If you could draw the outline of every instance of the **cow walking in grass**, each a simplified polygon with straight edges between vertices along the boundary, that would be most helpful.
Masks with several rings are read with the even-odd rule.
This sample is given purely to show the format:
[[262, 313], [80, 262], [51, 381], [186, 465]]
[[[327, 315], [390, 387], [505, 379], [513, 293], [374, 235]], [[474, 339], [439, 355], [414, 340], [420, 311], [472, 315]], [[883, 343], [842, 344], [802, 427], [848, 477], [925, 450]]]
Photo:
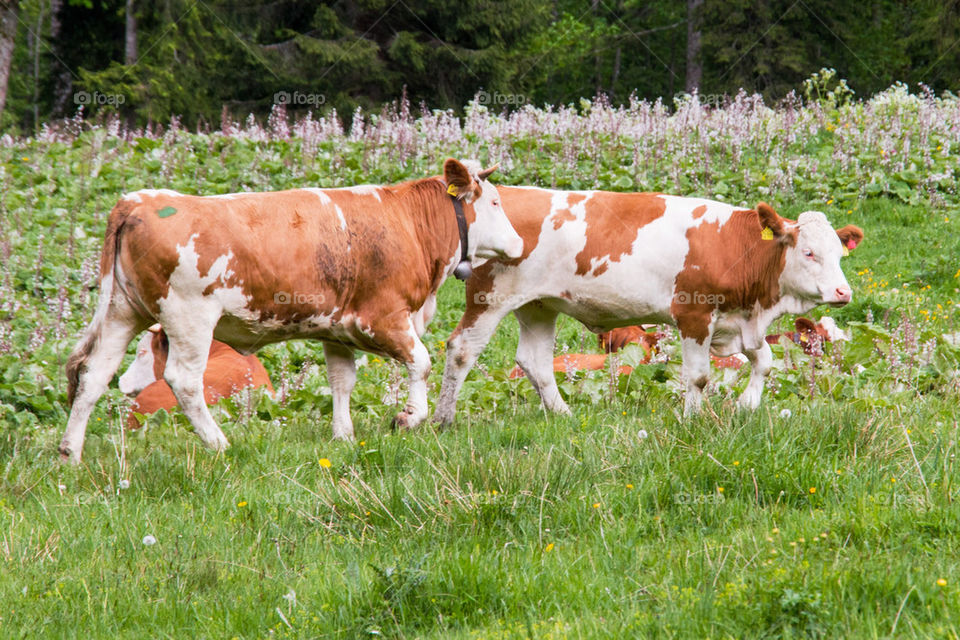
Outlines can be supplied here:
[[426, 383], [431, 358], [420, 338], [436, 307], [436, 290], [461, 262], [499, 257], [518, 258], [523, 244], [505, 216], [495, 187], [486, 180], [492, 170], [450, 159], [444, 164], [444, 175], [391, 186], [363, 186], [340, 189], [300, 189], [278, 192], [199, 197], [168, 191], [139, 191], [123, 197], [110, 214], [101, 259], [100, 300], [94, 318], [67, 363], [69, 421], [59, 449], [62, 457], [79, 462], [89, 415], [119, 366], [130, 341], [142, 330], [159, 321], [170, 340], [164, 377], [203, 443], [218, 451], [229, 444], [204, 402], [203, 375], [213, 337], [245, 354], [268, 344], [302, 337], [323, 341], [333, 399], [333, 437], [343, 439], [354, 437], [348, 400], [355, 382], [355, 348], [396, 359], [408, 367], [410, 399], [395, 419], [400, 426], [414, 427], [428, 416]]
[[765, 336], [768, 326], [783, 313], [803, 313], [820, 304], [845, 305], [853, 295], [840, 267], [840, 257], [864, 238], [860, 229], [851, 225], [835, 231], [821, 212], [803, 212], [796, 221], [785, 219], [764, 203], [751, 210], [714, 201], [657, 194], [624, 194], [593, 191], [565, 192], [537, 188], [499, 188], [505, 212], [525, 242], [522, 257], [489, 262], [476, 270], [467, 282], [467, 310], [448, 342], [446, 368], [434, 420], [447, 425], [454, 420], [457, 396], [466, 375], [502, 318], [512, 310], [521, 326], [516, 358], [549, 410], [569, 412], [555, 381], [552, 365], [556, 318], [559, 313], [569, 314], [596, 332], [642, 323], [669, 323], [678, 327], [682, 343], [686, 414], [698, 411], [709, 374], [710, 357], [744, 353], [752, 364], [751, 376], [739, 402], [750, 409], [759, 405], [764, 380], [773, 361]]

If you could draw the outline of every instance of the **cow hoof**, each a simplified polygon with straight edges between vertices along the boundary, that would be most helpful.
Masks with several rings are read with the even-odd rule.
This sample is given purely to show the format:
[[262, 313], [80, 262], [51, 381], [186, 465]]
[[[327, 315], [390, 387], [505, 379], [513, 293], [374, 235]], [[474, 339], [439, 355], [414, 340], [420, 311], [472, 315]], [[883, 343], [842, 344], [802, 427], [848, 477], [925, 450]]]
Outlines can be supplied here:
[[68, 447], [61, 445], [58, 449], [59, 458], [62, 463], [67, 463], [76, 465], [80, 463], [80, 454], [75, 455]]
[[410, 430], [417, 426], [418, 422], [415, 422], [411, 414], [406, 411], [404, 411], [397, 414], [392, 421], [392, 428], [399, 430]]

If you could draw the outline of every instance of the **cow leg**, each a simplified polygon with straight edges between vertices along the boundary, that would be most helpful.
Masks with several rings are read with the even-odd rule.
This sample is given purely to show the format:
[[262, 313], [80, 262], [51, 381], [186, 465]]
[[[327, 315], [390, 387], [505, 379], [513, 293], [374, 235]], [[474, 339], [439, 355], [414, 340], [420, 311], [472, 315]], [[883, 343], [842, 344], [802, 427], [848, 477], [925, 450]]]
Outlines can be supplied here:
[[689, 416], [699, 412], [702, 400], [703, 392], [709, 381], [710, 365], [710, 341], [709, 337], [701, 342], [693, 338], [682, 338], [682, 375], [685, 385], [685, 398], [684, 415]]
[[531, 303], [514, 311], [520, 327], [518, 348], [516, 354], [516, 361], [533, 385], [547, 410], [567, 414], [571, 412], [561, 396], [555, 378], [552, 359], [555, 342], [555, 329], [557, 312], [546, 309], [536, 303]]
[[408, 372], [408, 385], [409, 389], [408, 398], [404, 411], [398, 413], [395, 419], [395, 424], [400, 428], [410, 429], [415, 427], [426, 419], [429, 412], [427, 394], [427, 379], [431, 370], [431, 362], [429, 353], [417, 334], [415, 323], [411, 321], [409, 336], [413, 343], [405, 362]]
[[137, 332], [143, 328], [143, 323], [125, 301], [116, 295], [108, 304], [102, 318], [95, 318], [68, 361], [68, 377], [73, 369], [78, 375], [76, 389], [67, 426], [59, 447], [61, 458], [76, 464], [80, 463], [87, 424], [96, 403], [103, 394], [112, 378], [119, 368], [127, 347]]
[[739, 399], [739, 405], [744, 408], [754, 409], [759, 406], [765, 380], [772, 366], [773, 359], [771, 350], [768, 344], [764, 341], [759, 349], [749, 349], [744, 351], [751, 364], [751, 374], [747, 385]]
[[356, 371], [354, 354], [353, 350], [343, 345], [324, 342], [323, 345], [329, 380], [333, 396], [332, 438], [338, 440], [354, 440], [354, 430], [350, 410], [350, 397], [356, 381]]
[[468, 373], [493, 334], [502, 318], [510, 309], [491, 308], [472, 320], [471, 326], [463, 327], [463, 320], [448, 340], [445, 370], [439, 397], [433, 419], [434, 422], [444, 426], [452, 424], [455, 417], [457, 397]]
[[206, 367], [212, 338], [213, 328], [207, 330], [200, 327], [179, 327], [174, 323], [164, 322], [164, 328], [169, 339], [169, 353], [164, 373], [164, 378], [171, 388], [181, 408], [192, 424], [196, 433], [206, 447], [220, 452], [229, 446], [229, 442], [213, 418], [205, 401], [203, 377]]

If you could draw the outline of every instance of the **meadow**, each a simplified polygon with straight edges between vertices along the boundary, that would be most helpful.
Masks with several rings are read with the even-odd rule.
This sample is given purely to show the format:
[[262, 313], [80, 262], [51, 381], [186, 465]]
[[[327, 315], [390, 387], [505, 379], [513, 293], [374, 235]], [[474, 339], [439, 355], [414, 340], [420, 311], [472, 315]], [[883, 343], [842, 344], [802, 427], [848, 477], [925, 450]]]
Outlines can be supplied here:
[[[744, 93], [709, 108], [695, 99], [614, 107], [600, 100], [497, 114], [473, 102], [462, 118], [401, 103], [375, 114], [356, 112], [348, 128], [335, 113], [291, 122], [279, 107], [267, 123], [223, 121], [217, 130], [188, 131], [174, 123], [133, 131], [116, 121], [61, 123], [28, 138], [0, 137], [0, 484], [0, 634], [4, 637], [301, 638], [960, 637], [960, 470], [957, 463], [957, 406], [960, 399], [960, 99], [895, 86], [869, 99], [855, 100], [843, 88], [814, 77], [803, 93], [772, 106]], [[829, 312], [852, 336], [812, 359], [793, 346], [774, 346], [777, 363], [757, 412], [737, 412], [734, 401], [749, 371], [716, 373], [703, 415], [683, 420], [677, 340], [669, 341], [657, 361], [617, 380], [605, 372], [558, 375], [573, 416], [545, 416], [527, 380], [508, 380], [518, 333], [512, 316], [504, 322], [464, 386], [455, 428], [393, 432], [389, 421], [404, 398], [402, 368], [371, 356], [362, 357], [353, 403], [357, 442], [330, 442], [330, 397], [320, 346], [302, 342], [271, 346], [260, 353], [279, 393], [275, 400], [258, 391], [221, 402], [215, 412], [233, 445], [221, 456], [205, 451], [180, 413], [156, 414], [137, 432], [122, 431], [128, 400], [113, 386], [94, 412], [80, 468], [60, 464], [55, 452], [67, 418], [63, 364], [95, 306], [98, 260], [107, 213], [122, 193], [149, 186], [199, 194], [396, 181], [437, 173], [447, 155], [500, 162], [499, 183], [697, 194], [751, 206], [764, 199], [789, 218], [807, 209], [822, 209], [836, 226], [859, 224], [867, 239], [843, 261], [855, 302]], [[445, 342], [463, 310], [464, 285], [451, 279], [441, 289], [439, 312], [424, 338], [434, 360], [430, 400], [439, 389]], [[596, 350], [596, 337], [572, 320], [561, 321], [556, 352]], [[636, 362], [637, 348], [622, 352], [620, 363]]]

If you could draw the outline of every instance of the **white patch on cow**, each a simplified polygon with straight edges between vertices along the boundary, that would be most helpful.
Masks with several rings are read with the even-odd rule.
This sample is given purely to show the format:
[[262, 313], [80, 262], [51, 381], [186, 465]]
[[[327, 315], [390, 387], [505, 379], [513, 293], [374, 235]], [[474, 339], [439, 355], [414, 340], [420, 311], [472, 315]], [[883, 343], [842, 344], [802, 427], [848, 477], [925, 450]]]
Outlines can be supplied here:
[[332, 202], [332, 199], [327, 194], [324, 189], [316, 188], [303, 188], [302, 190], [313, 194], [319, 198], [321, 205], [326, 205]]
[[[337, 215], [338, 220], [340, 221], [340, 225], [342, 230], [347, 230], [347, 223], [344, 216], [342, 209], [339, 205], [334, 205], [334, 209]], [[348, 249], [349, 251], [349, 244]]]
[[118, 385], [121, 392], [127, 395], [134, 395], [156, 381], [154, 370], [154, 356], [152, 348], [153, 333], [147, 331], [137, 343], [134, 361], [120, 377], [118, 381]]
[[344, 188], [344, 190], [360, 195], [366, 195], [375, 197], [377, 201], [381, 201], [380, 191], [380, 187], [376, 185], [366, 184], [358, 185]]
[[496, 187], [487, 180], [480, 181], [478, 177], [479, 165], [473, 162], [464, 164], [481, 187], [481, 195], [474, 199], [468, 195], [465, 199], [474, 205], [475, 219], [468, 229], [468, 256], [474, 268], [480, 267], [482, 260], [500, 257], [517, 258], [523, 253], [523, 241], [511, 224], [502, 207]]
[[433, 317], [437, 309], [436, 295], [431, 293], [425, 301], [422, 307], [413, 314], [413, 326], [418, 336], [422, 336]]
[[149, 197], [167, 196], [172, 197], [182, 196], [183, 194], [173, 190], [167, 189], [143, 189], [125, 194], [121, 199], [127, 201], [141, 203], [144, 196]]
[[827, 333], [828, 340], [834, 342], [850, 340], [850, 331], [840, 329], [835, 320], [828, 316], [824, 316], [820, 319], [819, 323]]
[[[169, 287], [167, 296], [159, 301], [162, 323], [169, 324], [162, 318], [171, 312], [171, 305], [183, 308], [183, 312], [189, 314], [192, 305], [199, 304], [206, 301], [216, 301], [216, 305], [202, 304], [207, 308], [217, 307], [217, 317], [223, 313], [247, 320], [254, 320], [254, 315], [248, 308], [250, 299], [239, 286], [228, 286], [228, 280], [235, 274], [228, 266], [234, 255], [229, 251], [215, 259], [206, 274], [201, 275], [198, 266], [200, 257], [195, 248], [195, 240], [199, 234], [193, 234], [185, 245], [176, 247], [179, 257], [177, 266], [169, 277]], [[208, 294], [203, 293], [209, 286], [219, 282], [221, 285]]]

